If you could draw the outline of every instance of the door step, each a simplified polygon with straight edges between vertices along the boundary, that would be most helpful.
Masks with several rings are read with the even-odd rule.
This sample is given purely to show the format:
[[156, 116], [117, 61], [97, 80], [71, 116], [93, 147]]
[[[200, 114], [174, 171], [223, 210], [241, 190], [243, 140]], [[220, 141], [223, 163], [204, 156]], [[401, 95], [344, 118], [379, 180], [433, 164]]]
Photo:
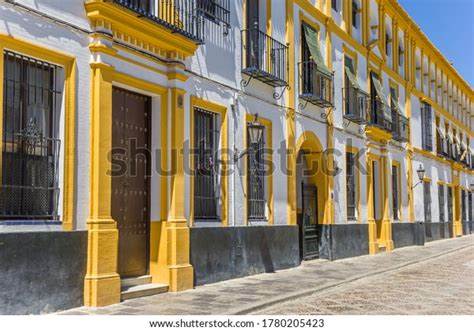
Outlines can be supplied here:
[[125, 278], [121, 280], [121, 284], [122, 288], [135, 286], [147, 284], [151, 284], [152, 282], [152, 277], [149, 275], [145, 275], [143, 276], [131, 278]]
[[137, 285], [129, 287], [122, 287], [121, 298], [122, 301], [132, 299], [149, 296], [165, 293], [169, 291], [169, 286], [162, 284], [144, 284], [140, 285]]

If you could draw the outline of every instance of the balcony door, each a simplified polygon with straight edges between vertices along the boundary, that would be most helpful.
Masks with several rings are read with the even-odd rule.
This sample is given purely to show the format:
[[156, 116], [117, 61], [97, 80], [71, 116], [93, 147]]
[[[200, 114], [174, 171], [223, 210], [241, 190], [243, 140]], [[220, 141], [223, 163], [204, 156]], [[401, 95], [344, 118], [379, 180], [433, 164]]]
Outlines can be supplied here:
[[249, 48], [247, 52], [247, 68], [260, 68], [262, 64], [261, 63], [260, 54], [264, 52], [260, 52], [260, 44], [259, 40], [260, 38], [259, 27], [260, 23], [259, 10], [259, 0], [247, 0], [247, 9], [246, 13], [247, 23], [247, 29], [248, 33], [247, 35], [248, 41], [247, 43]]

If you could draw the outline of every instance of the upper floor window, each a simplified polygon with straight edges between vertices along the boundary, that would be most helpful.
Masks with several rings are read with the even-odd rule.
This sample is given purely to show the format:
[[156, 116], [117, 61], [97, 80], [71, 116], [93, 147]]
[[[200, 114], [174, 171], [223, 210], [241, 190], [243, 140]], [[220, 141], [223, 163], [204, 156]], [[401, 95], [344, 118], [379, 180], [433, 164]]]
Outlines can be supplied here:
[[358, 19], [359, 7], [356, 1], [352, 1], [352, 24], [354, 28], [358, 28]]
[[57, 220], [59, 192], [58, 173], [60, 146], [59, 134], [60, 108], [62, 97], [62, 85], [58, 78], [61, 69], [55, 65], [10, 52], [4, 52], [4, 89], [3, 118], [2, 167], [2, 173], [0, 191], [0, 218]]
[[217, 23], [222, 22], [227, 28], [230, 27], [230, 0], [197, 0], [197, 7], [201, 12], [204, 16], [206, 18]]
[[338, 11], [338, 0], [331, 0], [331, 6], [333, 10]]
[[422, 143], [422, 147], [423, 149], [428, 151], [432, 151], [433, 146], [432, 145], [432, 120], [433, 122], [432, 114], [432, 110], [430, 105], [426, 103], [423, 102], [421, 105], [421, 123]]

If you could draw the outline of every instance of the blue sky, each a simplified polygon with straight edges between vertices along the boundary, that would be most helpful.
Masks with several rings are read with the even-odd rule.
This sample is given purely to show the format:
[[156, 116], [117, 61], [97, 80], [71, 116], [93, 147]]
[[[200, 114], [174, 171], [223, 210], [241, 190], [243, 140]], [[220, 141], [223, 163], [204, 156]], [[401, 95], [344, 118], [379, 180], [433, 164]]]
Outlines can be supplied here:
[[470, 85], [474, 88], [474, 0], [399, 0], [399, 2], [430, 39], [443, 54], [449, 62], [454, 62], [454, 66], [457, 70]]

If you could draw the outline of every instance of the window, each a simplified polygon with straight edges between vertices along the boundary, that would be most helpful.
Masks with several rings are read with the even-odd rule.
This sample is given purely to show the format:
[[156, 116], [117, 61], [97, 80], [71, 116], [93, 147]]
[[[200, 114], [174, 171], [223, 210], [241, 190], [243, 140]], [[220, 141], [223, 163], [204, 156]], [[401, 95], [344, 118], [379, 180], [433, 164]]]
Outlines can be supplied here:
[[[252, 148], [248, 154], [247, 159], [247, 202], [248, 220], [249, 222], [256, 221], [267, 221], [266, 205], [267, 205], [265, 190], [266, 171], [264, 158], [265, 150], [265, 129], [261, 138], [257, 145]], [[250, 144], [249, 134], [247, 134], [247, 146], [251, 147]]]
[[432, 151], [432, 112], [431, 107], [430, 105], [426, 103], [422, 103], [421, 110], [421, 123], [422, 143], [422, 147], [423, 149], [428, 151]]
[[453, 222], [453, 192], [452, 187], [448, 187], [447, 206], [448, 204], [448, 220], [449, 222]]
[[467, 213], [466, 198], [467, 196], [465, 191], [463, 190], [461, 190], [461, 205], [462, 221], [465, 222], [467, 221]]
[[230, 0], [197, 0], [197, 6], [198, 10], [203, 14], [205, 18], [215, 22], [223, 22], [228, 28], [230, 25]]
[[219, 135], [219, 131], [215, 129], [217, 125], [217, 118], [216, 114], [196, 107], [194, 110], [194, 220], [199, 221], [203, 220], [210, 221], [216, 221], [219, 219], [217, 206], [219, 198], [218, 180], [217, 176], [218, 172], [218, 162], [216, 162]]
[[468, 213], [469, 221], [473, 222], [473, 205], [472, 192], [469, 192], [468, 195]]
[[319, 46], [318, 32], [312, 27], [307, 24], [302, 24], [302, 61], [300, 64], [300, 73], [301, 77], [300, 90], [300, 97], [304, 100], [322, 108], [331, 107], [333, 104], [333, 73], [330, 72], [326, 65]]
[[3, 121], [2, 170], [0, 196], [0, 218], [19, 219], [32, 219], [55, 220], [59, 219], [58, 210], [59, 187], [58, 182], [58, 172], [60, 145], [59, 134], [60, 107], [62, 96], [62, 84], [59, 84], [58, 73], [61, 69], [54, 65], [8, 51], [4, 55], [4, 88]]
[[400, 171], [398, 166], [393, 164], [392, 169], [392, 196], [393, 212], [393, 216], [394, 220], [400, 220], [400, 213], [401, 199], [399, 183], [400, 177]]
[[386, 55], [388, 56], [390, 55], [390, 51], [391, 41], [392, 41], [390, 35], [387, 33], [386, 32], [385, 39], [385, 47]]
[[353, 1], [352, 1], [352, 24], [354, 28], [358, 28], [358, 23], [357, 19], [358, 19], [359, 8], [357, 2]]
[[441, 223], [445, 222], [445, 193], [444, 186], [440, 184], [438, 186], [438, 194], [439, 214], [439, 222]]
[[432, 221], [431, 206], [431, 183], [426, 181], [423, 184], [424, 210], [425, 232], [426, 238], [432, 238], [432, 229], [430, 225], [431, 221]]
[[357, 219], [356, 211], [357, 207], [356, 186], [357, 185], [356, 180], [356, 171], [355, 154], [347, 151], [346, 156], [346, 189], [347, 211], [347, 217], [348, 221], [356, 221]]
[[338, 0], [331, 0], [331, 5], [333, 10], [338, 11]]

